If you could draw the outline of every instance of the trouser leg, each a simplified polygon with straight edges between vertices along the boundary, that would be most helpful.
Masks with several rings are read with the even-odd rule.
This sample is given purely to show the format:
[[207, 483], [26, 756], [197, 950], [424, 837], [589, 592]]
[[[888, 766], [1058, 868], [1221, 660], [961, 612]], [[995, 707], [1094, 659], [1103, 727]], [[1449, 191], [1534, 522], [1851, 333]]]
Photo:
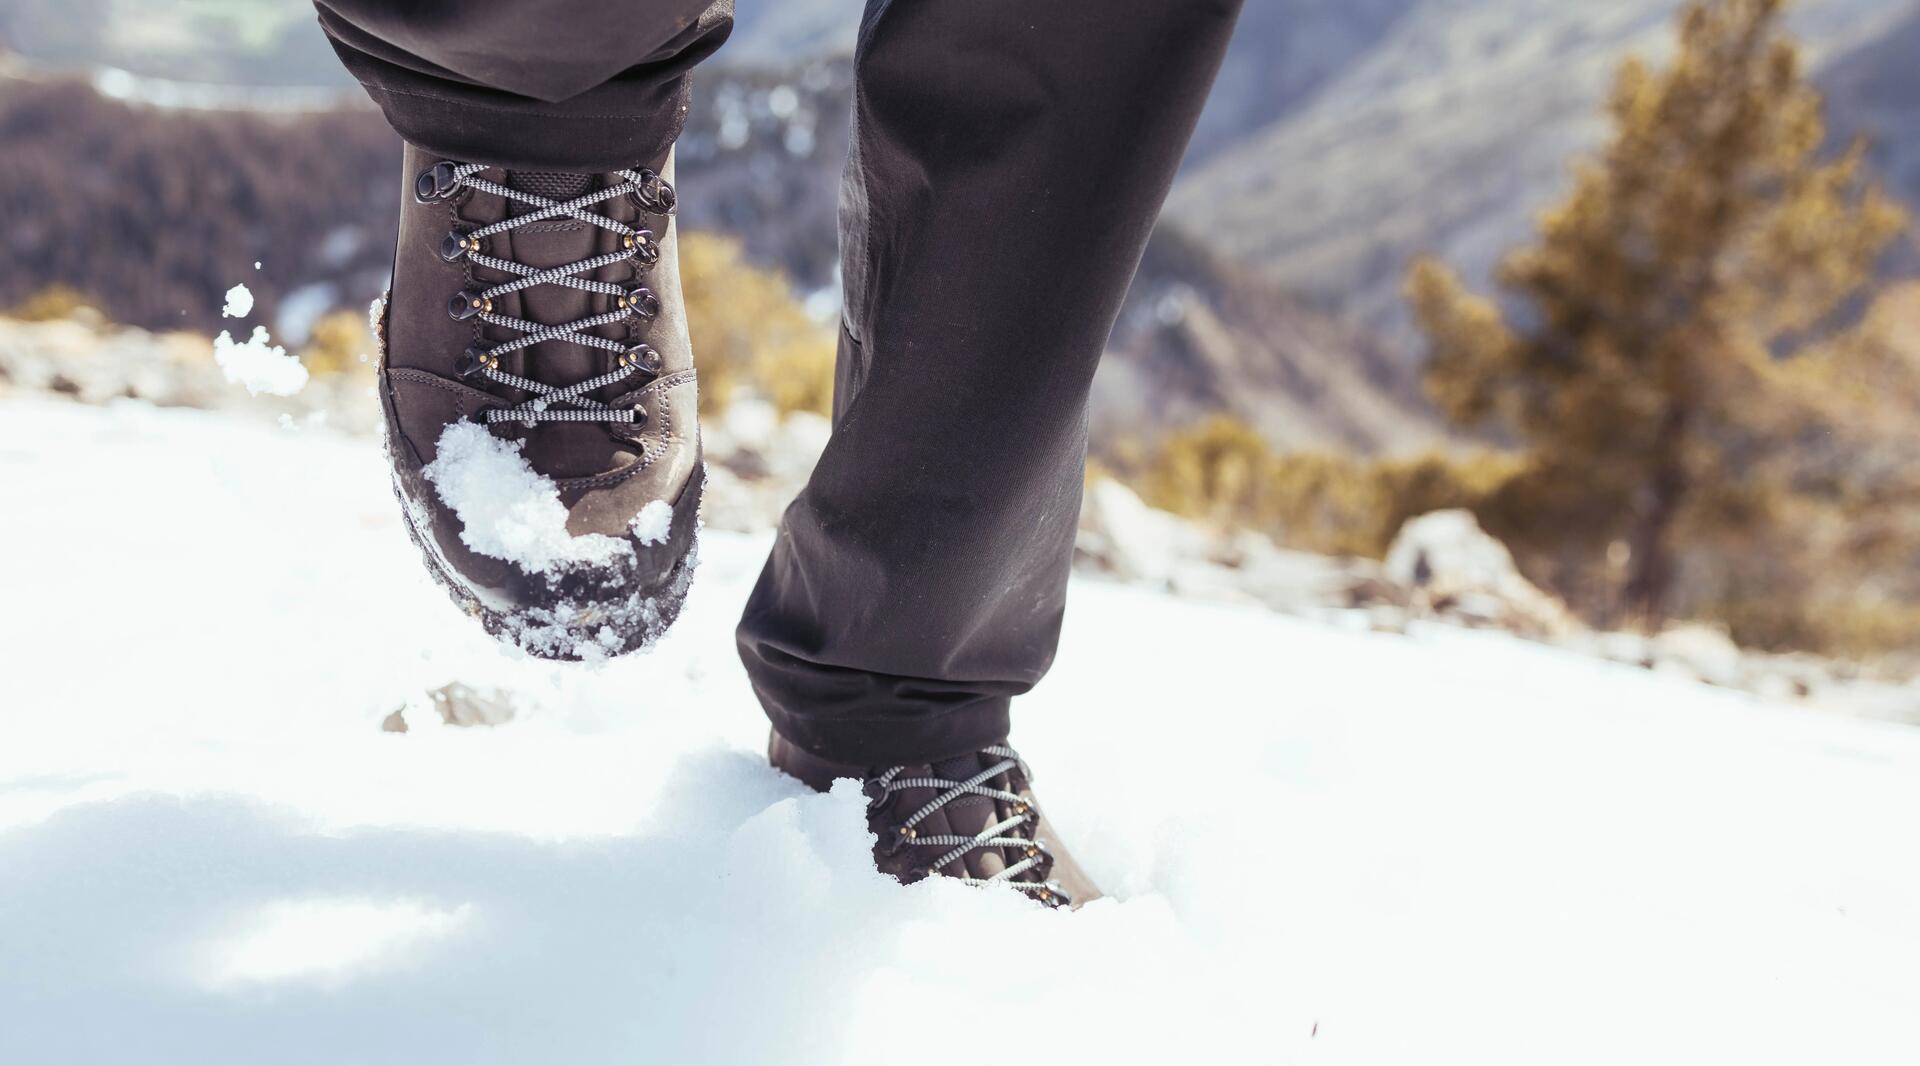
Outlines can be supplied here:
[[685, 124], [688, 71], [722, 44], [732, 27], [732, 0], [315, 0], [320, 21], [345, 65], [360, 80], [402, 138], [435, 156], [510, 167], [572, 171], [609, 171], [662, 156]]
[[[738, 631], [739, 648], [756, 691], [779, 733], [806, 750], [834, 761], [872, 765], [919, 761], [976, 749], [1007, 734], [1009, 698], [1032, 687], [1051, 664], [1060, 625], [1083, 480], [1088, 392], [1095, 366], [1228, 41], [1239, 0], [870, 0], [858, 45], [854, 145], [843, 189], [841, 239], [846, 296], [832, 437], [809, 483], [789, 509]], [[1114, 648], [1117, 667], [1146, 650]]]

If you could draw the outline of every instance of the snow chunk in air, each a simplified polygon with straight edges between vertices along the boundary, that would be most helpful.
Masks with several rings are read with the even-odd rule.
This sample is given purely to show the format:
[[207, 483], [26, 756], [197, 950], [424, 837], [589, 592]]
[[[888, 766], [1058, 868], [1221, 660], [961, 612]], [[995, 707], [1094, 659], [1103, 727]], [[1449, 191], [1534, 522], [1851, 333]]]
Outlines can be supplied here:
[[247, 286], [243, 284], [237, 284], [226, 292], [222, 313], [223, 317], [243, 318], [252, 312], [254, 304], [254, 298]]
[[464, 421], [448, 425], [439, 439], [436, 459], [422, 470], [442, 500], [462, 520], [462, 541], [475, 552], [514, 563], [531, 572], [543, 572], [578, 564], [604, 565], [631, 549], [624, 541], [598, 533], [575, 537], [565, 529], [566, 513], [553, 480], [533, 470], [521, 452], [521, 443], [497, 438], [479, 423]]
[[640, 543], [649, 545], [663, 543], [668, 539], [673, 514], [671, 505], [662, 500], [654, 500], [645, 505], [631, 520], [631, 532]]
[[228, 331], [222, 331], [213, 343], [215, 359], [229, 382], [243, 384], [252, 395], [265, 394], [289, 397], [304, 388], [310, 378], [307, 369], [281, 346], [273, 345], [266, 329], [257, 325], [248, 340], [237, 343]]

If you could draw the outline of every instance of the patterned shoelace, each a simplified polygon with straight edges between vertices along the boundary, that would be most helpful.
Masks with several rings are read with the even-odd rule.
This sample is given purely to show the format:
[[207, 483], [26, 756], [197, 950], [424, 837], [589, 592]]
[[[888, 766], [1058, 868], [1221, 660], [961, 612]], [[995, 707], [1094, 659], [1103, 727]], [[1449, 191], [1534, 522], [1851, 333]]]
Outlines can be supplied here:
[[[486, 165], [442, 161], [417, 176], [415, 195], [422, 204], [448, 199], [469, 188], [525, 206], [524, 212], [480, 227], [455, 226], [441, 243], [441, 256], [450, 263], [463, 259], [511, 278], [484, 288], [464, 290], [449, 300], [449, 315], [463, 321], [474, 318], [520, 335], [493, 345], [467, 347], [455, 366], [462, 379], [481, 378], [531, 394], [524, 402], [488, 407], [480, 415], [486, 423], [588, 422], [631, 423], [645, 417], [634, 408], [611, 406], [588, 395], [637, 374], [658, 374], [662, 357], [648, 345], [605, 338], [589, 331], [631, 319], [652, 320], [661, 309], [657, 296], [643, 285], [624, 286], [583, 276], [620, 261], [633, 261], [637, 278], [656, 264], [661, 250], [653, 233], [592, 210], [607, 201], [630, 195], [648, 214], [672, 215], [677, 202], [672, 186], [650, 169], [616, 171], [620, 182], [561, 201], [480, 176]], [[614, 233], [620, 240], [620, 249], [562, 265], [543, 268], [486, 253], [487, 239], [514, 229], [562, 217], [572, 218]], [[570, 385], [555, 386], [501, 369], [502, 356], [549, 341], [615, 352], [613, 370]], [[494, 308], [499, 297], [540, 285], [553, 285], [613, 297], [614, 310], [563, 323], [545, 324], [502, 314]]]
[[[962, 877], [961, 882], [974, 885], [1006, 883], [1053, 907], [1070, 906], [1071, 900], [1058, 883], [1048, 879], [1054, 859], [1046, 843], [1035, 835], [1041, 813], [1028, 796], [986, 783], [1016, 770], [1028, 782], [1032, 777], [1015, 750], [998, 744], [981, 750], [986, 765], [977, 773], [958, 780], [942, 776], [928, 767], [915, 776], [906, 776], [910, 767], [895, 766], [868, 780], [865, 789], [871, 812], [885, 806], [896, 793], [921, 788], [936, 791], [935, 797], [891, 827], [882, 844], [891, 852], [905, 847], [941, 849], [941, 853], [927, 868], [935, 872], [977, 850], [1010, 849], [1018, 852], [1019, 858], [988, 878]], [[1013, 813], [970, 836], [948, 833], [921, 834], [916, 827], [957, 799], [967, 795], [983, 797], [1005, 806]], [[1018, 880], [1024, 874], [1032, 874], [1032, 880]]]

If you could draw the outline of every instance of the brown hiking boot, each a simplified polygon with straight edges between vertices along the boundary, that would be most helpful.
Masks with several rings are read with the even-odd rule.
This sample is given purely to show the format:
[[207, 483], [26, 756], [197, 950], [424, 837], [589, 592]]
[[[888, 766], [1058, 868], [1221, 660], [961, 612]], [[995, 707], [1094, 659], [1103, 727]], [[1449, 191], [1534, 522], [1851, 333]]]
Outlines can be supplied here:
[[703, 478], [692, 360], [678, 278], [670, 154], [655, 166], [602, 174], [515, 171], [435, 159], [410, 146], [393, 285], [381, 319], [380, 384], [393, 480], [410, 531], [437, 580], [495, 636], [541, 657], [572, 659], [616, 655], [653, 642], [677, 616], [690, 580]]
[[1030, 771], [1014, 750], [1000, 743], [973, 754], [928, 764], [869, 769], [826, 761], [802, 750], [775, 733], [770, 740], [769, 759], [773, 766], [823, 792], [839, 777], [861, 780], [868, 799], [868, 826], [877, 838], [874, 854], [878, 869], [908, 884], [933, 874], [957, 878], [968, 884], [1005, 884], [1051, 907], [1077, 907], [1100, 896], [1100, 892], [1059, 843], [1033, 797]]

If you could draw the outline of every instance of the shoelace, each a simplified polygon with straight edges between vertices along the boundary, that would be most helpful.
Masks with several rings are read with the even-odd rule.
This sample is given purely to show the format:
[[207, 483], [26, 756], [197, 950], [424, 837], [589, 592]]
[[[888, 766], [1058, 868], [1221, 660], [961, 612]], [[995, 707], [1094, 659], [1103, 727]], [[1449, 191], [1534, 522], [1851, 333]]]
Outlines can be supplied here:
[[[677, 201], [671, 185], [649, 169], [616, 171], [622, 182], [565, 200], [556, 200], [478, 176], [488, 167], [481, 164], [441, 162], [417, 176], [415, 194], [421, 203], [443, 200], [469, 188], [530, 207], [523, 213], [480, 227], [456, 226], [443, 241], [440, 255], [450, 263], [463, 257], [477, 265], [512, 276], [505, 282], [456, 294], [449, 303], [449, 314], [462, 321], [473, 318], [521, 334], [495, 345], [468, 347], [455, 365], [462, 379], [478, 377], [532, 394], [520, 403], [486, 408], [480, 415], [485, 422], [590, 422], [631, 423], [643, 417], [635, 408], [611, 406], [587, 395], [640, 373], [655, 374], [662, 367], [660, 354], [644, 343], [624, 343], [588, 331], [632, 318], [651, 320], [661, 310], [658, 298], [643, 285], [622, 286], [581, 276], [618, 262], [633, 260], [637, 275], [644, 275], [660, 257], [655, 235], [590, 209], [630, 193], [647, 213], [672, 215]], [[558, 266], [539, 267], [487, 254], [486, 240], [503, 232], [564, 216], [608, 230], [620, 238], [621, 249]], [[569, 386], [554, 386], [501, 369], [501, 356], [548, 341], [616, 352], [614, 369]], [[493, 302], [502, 296], [545, 283], [613, 297], [615, 310], [559, 324], [545, 324], [498, 313]]]
[[[936, 871], [978, 849], [1016, 849], [1022, 857], [988, 878], [962, 877], [963, 884], [1007, 883], [1053, 907], [1070, 905], [1071, 901], [1058, 883], [1047, 878], [1054, 860], [1045, 842], [1034, 833], [1041, 813], [1028, 797], [1006, 789], [989, 786], [985, 783], [1017, 769], [1028, 782], [1032, 777], [1018, 754], [1009, 747], [997, 744], [979, 752], [993, 760], [982, 770], [960, 781], [933, 774], [907, 777], [908, 766], [889, 768], [865, 784], [870, 810], [883, 807], [894, 794], [911, 789], [933, 789], [939, 794], [890, 829], [889, 849], [908, 847], [944, 849], [928, 868]], [[1013, 814], [972, 835], [918, 833], [917, 826], [958, 798], [968, 795], [979, 796], [1008, 805]], [[1014, 880], [1031, 870], [1039, 880]]]

